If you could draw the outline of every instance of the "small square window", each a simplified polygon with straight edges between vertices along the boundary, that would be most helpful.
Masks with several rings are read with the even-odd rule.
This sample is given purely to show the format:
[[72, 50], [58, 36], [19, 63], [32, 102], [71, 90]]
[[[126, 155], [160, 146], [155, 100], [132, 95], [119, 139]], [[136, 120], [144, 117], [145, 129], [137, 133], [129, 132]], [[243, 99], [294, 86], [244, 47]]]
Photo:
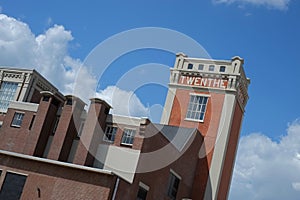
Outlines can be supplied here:
[[209, 65], [209, 71], [214, 71], [215, 67], [214, 65]]
[[122, 139], [121, 144], [130, 145], [132, 145], [133, 144], [134, 138], [136, 131], [132, 129], [124, 129]]
[[193, 69], [193, 64], [189, 63], [191, 64], [188, 64], [188, 69]]
[[203, 70], [204, 69], [204, 65], [203, 64], [199, 64], [198, 66], [198, 70]]
[[24, 116], [24, 113], [20, 113], [16, 112], [14, 115], [11, 126], [17, 127], [21, 127]]
[[226, 68], [225, 66], [220, 66], [220, 72], [225, 72]]
[[175, 200], [177, 195], [178, 190], [180, 182], [180, 178], [178, 178], [175, 174], [174, 175], [171, 171], [169, 179], [168, 192], [168, 196], [173, 200]]
[[107, 126], [105, 130], [105, 131], [103, 139], [104, 141], [113, 142], [115, 140], [115, 136], [117, 132], [117, 127], [109, 126]]

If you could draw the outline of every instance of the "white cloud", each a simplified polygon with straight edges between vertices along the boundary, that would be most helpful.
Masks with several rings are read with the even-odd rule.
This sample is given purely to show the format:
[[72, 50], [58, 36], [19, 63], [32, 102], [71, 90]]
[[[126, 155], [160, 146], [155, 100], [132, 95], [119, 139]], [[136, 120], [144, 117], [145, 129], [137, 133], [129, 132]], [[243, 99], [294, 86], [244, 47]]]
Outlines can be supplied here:
[[288, 125], [287, 134], [281, 138], [279, 142], [272, 141], [269, 137], [259, 133], [254, 133], [241, 138], [237, 156], [229, 199], [236, 200], [243, 199], [256, 200], [265, 199], [263, 200], [299, 199], [300, 193], [300, 120], [297, 120]]
[[73, 39], [71, 32], [66, 30], [63, 26], [55, 25], [47, 30], [46, 32], [37, 36], [34, 35], [27, 24], [23, 22], [7, 16], [3, 14], [0, 14], [0, 58], [1, 62], [0, 65], [5, 66], [10, 66], [22, 68], [27, 68], [31, 69], [34, 68], [48, 79], [64, 92], [68, 93], [72, 92], [68, 86], [74, 81], [75, 73], [70, 74], [71, 71], [77, 71], [82, 63], [72, 58], [68, 54], [68, 48], [69, 44]]
[[213, 2], [218, 4], [219, 3], [223, 3], [230, 4], [234, 3], [243, 4], [250, 4], [258, 6], [265, 6], [268, 8], [273, 9], [284, 10], [288, 9], [288, 6], [290, 2], [290, 0], [212, 0]]
[[147, 117], [149, 114], [149, 109], [144, 106], [141, 102], [139, 98], [133, 92], [129, 91], [122, 90], [119, 88], [115, 86], [108, 86], [107, 88], [103, 90], [96, 94], [96, 96], [104, 100], [109, 103], [113, 107], [112, 111], [114, 114], [125, 115], [140, 117]]
[[[83, 64], [81, 60], [73, 58], [69, 55], [68, 48], [73, 38], [71, 31], [66, 30], [62, 25], [54, 25], [47, 30], [44, 33], [37, 36], [33, 33], [28, 25], [21, 21], [3, 14], [0, 14], [0, 66], [8, 66], [20, 68], [27, 68], [32, 69], [34, 68], [44, 76], [65, 94], [73, 94], [81, 98], [88, 103], [88, 99], [95, 96], [101, 97], [112, 105], [115, 113], [123, 115], [140, 116], [146, 116], [148, 112], [137, 96], [131, 92], [125, 91], [115, 87], [109, 87], [99, 93], [95, 93], [95, 89], [97, 85], [97, 79], [91, 75], [86, 67], [82, 66]], [[51, 17], [47, 21], [52, 22]], [[76, 91], [73, 90], [76, 84]]]

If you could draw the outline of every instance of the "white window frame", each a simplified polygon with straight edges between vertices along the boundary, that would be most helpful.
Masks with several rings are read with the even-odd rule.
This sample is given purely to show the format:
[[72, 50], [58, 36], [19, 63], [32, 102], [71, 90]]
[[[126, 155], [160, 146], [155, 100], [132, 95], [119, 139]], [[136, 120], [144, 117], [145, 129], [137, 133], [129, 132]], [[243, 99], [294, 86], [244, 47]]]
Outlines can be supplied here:
[[[124, 145], [132, 146], [134, 142], [135, 135], [136, 135], [136, 129], [128, 128], [124, 128], [121, 140], [121, 144]], [[130, 133], [130, 137], [129, 136], [125, 136], [125, 137], [129, 138], [132, 138], [132, 143], [125, 142], [129, 139], [126, 139], [124, 143], [123, 141], [123, 137], [124, 137], [126, 131], [130, 131], [131, 135]], [[132, 134], [133, 132], [134, 134]]]
[[[199, 122], [204, 122], [205, 116], [207, 109], [208, 104], [210, 97], [211, 96], [206, 94], [190, 93], [190, 95], [189, 102], [187, 107], [185, 120]], [[195, 110], [194, 109], [190, 110], [189, 108], [191, 103], [191, 100], [192, 96], [197, 97], [202, 97], [207, 98], [206, 104], [205, 104], [205, 108], [203, 112], [203, 117], [202, 119], [200, 118], [202, 111], [201, 112], [202, 108], [202, 107], [204, 104], [197, 104], [197, 106]], [[188, 113], [191, 112], [195, 112], [199, 113], [199, 119], [195, 118], [188, 117]], [[197, 111], [199, 106], [201, 106], [200, 110], [198, 111]], [[194, 104], [196, 103], [194, 102], [193, 102]]]
[[[105, 131], [103, 137], [103, 141], [113, 143], [115, 141], [115, 137], [117, 133], [118, 127], [111, 125], [107, 125], [105, 129]], [[107, 133], [109, 133], [109, 136], [110, 134], [112, 138], [113, 136], [113, 140], [111, 140], [107, 137]], [[116, 129], [115, 134], [113, 130]], [[112, 131], [108, 132], [108, 130], [110, 130]]]
[[[11, 124], [11, 127], [16, 127], [20, 128], [22, 124], [25, 114], [26, 113], [22, 112], [16, 111], [14, 114]], [[16, 115], [19, 115], [23, 117], [21, 119], [17, 118], [16, 119]]]

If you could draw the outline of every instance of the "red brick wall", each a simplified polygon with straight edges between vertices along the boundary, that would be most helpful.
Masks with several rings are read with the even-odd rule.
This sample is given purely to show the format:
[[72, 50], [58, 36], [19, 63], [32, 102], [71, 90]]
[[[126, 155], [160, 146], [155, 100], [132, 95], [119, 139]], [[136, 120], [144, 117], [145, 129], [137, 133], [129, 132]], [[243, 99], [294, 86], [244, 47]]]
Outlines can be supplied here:
[[[29, 135], [29, 128], [32, 118], [35, 113], [34, 112], [18, 110], [12, 109], [8, 109], [8, 111], [5, 118], [4, 119], [3, 124], [0, 130], [0, 149], [15, 152], [22, 153], [24, 152], [25, 144]], [[21, 127], [12, 127], [11, 125], [14, 115], [16, 111], [21, 112], [25, 114], [22, 123]]]
[[67, 161], [73, 141], [77, 134], [80, 124], [80, 117], [82, 112], [84, 108], [84, 104], [76, 101], [75, 102], [74, 100], [73, 105], [67, 105], [66, 102], [62, 110], [62, 111], [56, 131], [52, 142], [48, 156], [49, 159], [64, 161]]
[[116, 177], [112, 175], [78, 169], [46, 163], [19, 158], [6, 155], [0, 153], [0, 167], [3, 171], [1, 176], [4, 176], [5, 171], [15, 172], [27, 175], [27, 179], [23, 189], [21, 200], [38, 199], [38, 188], [40, 191], [40, 199], [54, 200], [61, 199], [67, 200], [84, 199], [97, 200], [101, 199], [105, 200], [111, 198], [115, 183]]
[[73, 163], [89, 166], [93, 166], [94, 160], [94, 155], [96, 154], [98, 146], [100, 141], [102, 141], [103, 135], [103, 131], [104, 133], [106, 123], [106, 119], [108, 112], [106, 112], [109, 107], [103, 102], [98, 102], [98, 100], [92, 100], [83, 129], [81, 137], [76, 151], [75, 156]]

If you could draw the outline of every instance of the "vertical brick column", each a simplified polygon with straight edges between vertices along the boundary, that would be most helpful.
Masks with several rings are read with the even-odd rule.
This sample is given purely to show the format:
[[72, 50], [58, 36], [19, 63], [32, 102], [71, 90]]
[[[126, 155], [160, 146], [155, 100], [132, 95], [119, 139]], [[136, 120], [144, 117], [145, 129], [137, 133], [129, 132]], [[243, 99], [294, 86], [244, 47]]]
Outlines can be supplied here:
[[82, 165], [91, 166], [93, 165], [94, 160], [94, 156], [96, 153], [98, 145], [100, 140], [103, 136], [103, 131], [105, 127], [106, 121], [107, 116], [111, 107], [111, 106], [104, 101], [100, 99], [96, 98], [93, 98], [89, 100], [91, 101], [91, 102], [87, 116], [80, 140], [75, 156], [73, 163]]
[[53, 127], [53, 124], [55, 121], [56, 114], [61, 102], [53, 96], [53, 93], [47, 91], [43, 91], [42, 93], [41, 91], [42, 98], [41, 98], [38, 110], [36, 114], [34, 125], [29, 133], [29, 135], [27, 139], [27, 141], [23, 141], [26, 143], [24, 150], [24, 154], [32, 155], [40, 157], [42, 156], [44, 151], [50, 134]]
[[67, 161], [72, 145], [73, 139], [77, 136], [79, 129], [78, 131], [80, 124], [80, 117], [85, 105], [85, 103], [80, 99], [74, 96], [70, 95], [64, 97], [66, 97], [66, 102], [65, 100], [64, 105], [53, 139], [48, 156], [46, 156], [50, 159], [63, 161]]

